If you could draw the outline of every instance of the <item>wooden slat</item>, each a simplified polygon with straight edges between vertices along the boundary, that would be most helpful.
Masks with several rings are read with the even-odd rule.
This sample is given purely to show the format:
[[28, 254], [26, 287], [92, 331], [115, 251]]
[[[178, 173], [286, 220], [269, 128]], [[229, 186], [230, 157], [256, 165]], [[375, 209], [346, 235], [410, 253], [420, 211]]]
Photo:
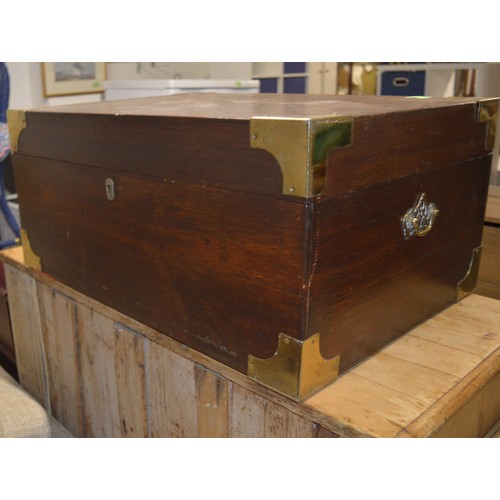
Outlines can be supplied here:
[[76, 323], [76, 303], [45, 285], [40, 283], [39, 287], [43, 326], [43, 335], [47, 366], [48, 384], [50, 388], [50, 411], [55, 418], [75, 436], [83, 436], [83, 416], [82, 397], [80, 385], [79, 359]]
[[229, 407], [228, 402], [229, 382], [224, 378], [205, 368], [200, 365], [195, 365], [195, 372], [198, 414], [198, 437], [205, 438], [218, 438], [229, 437]]
[[500, 282], [500, 227], [491, 227], [485, 226], [483, 232], [482, 244], [483, 246], [479, 271], [478, 278], [477, 279], [499, 284]]
[[489, 283], [500, 284], [500, 252], [497, 254], [486, 252], [482, 252], [480, 273], [478, 278], [479, 280], [489, 282]]
[[[500, 227], [493, 227], [485, 226], [483, 232], [483, 237], [482, 242], [483, 248], [478, 276], [478, 281], [475, 293], [496, 299], [500, 299]], [[499, 219], [500, 217], [500, 198], [498, 198], [499, 204]]]
[[429, 340], [452, 348], [459, 349], [483, 358], [495, 350], [500, 344], [500, 311], [499, 304], [495, 299], [474, 295], [470, 295], [465, 299], [407, 334], [411, 336]]
[[451, 375], [437, 369], [429, 368], [380, 352], [368, 360], [369, 363], [360, 364], [353, 372], [386, 387], [407, 395], [427, 405], [431, 405], [446, 392], [449, 388], [459, 381], [459, 377]]
[[392, 437], [400, 430], [401, 426], [417, 417], [425, 410], [426, 404], [410, 395], [380, 384], [357, 374], [353, 370], [323, 390], [312, 396], [303, 403], [304, 406], [314, 409], [316, 414], [329, 417], [315, 420], [328, 430], [345, 437]]
[[290, 437], [288, 434], [288, 422], [291, 417], [290, 412], [278, 404], [267, 401], [265, 402], [264, 419], [264, 435], [259, 437], [280, 438]]
[[86, 435], [93, 437], [147, 437], [147, 426], [144, 362], [144, 338], [116, 324], [111, 320], [83, 306], [78, 307], [78, 333], [81, 357], [81, 369]]
[[500, 300], [500, 285], [493, 284], [483, 281], [478, 282], [478, 283], [474, 293], [492, 298]]
[[488, 196], [486, 209], [485, 220], [489, 222], [500, 224], [500, 186], [490, 186]]
[[21, 385], [36, 398], [45, 408], [49, 409], [49, 398], [45, 367], [45, 359], [42, 336], [42, 328], [36, 280], [28, 275], [18, 271], [9, 265], [5, 265], [5, 274], [13, 336], [16, 354], [16, 360], [19, 378]]
[[319, 427], [317, 435], [318, 438], [340, 438], [341, 436], [337, 434], [327, 430], [322, 427]]
[[286, 438], [308, 438], [317, 437], [318, 433], [318, 425], [305, 419], [294, 413], [287, 411], [287, 431]]
[[478, 364], [482, 360], [481, 356], [448, 346], [444, 346], [430, 340], [408, 335], [399, 339], [399, 341], [388, 346], [384, 349], [384, 353], [423, 367], [434, 369], [444, 372], [457, 377], [463, 377]]
[[500, 420], [498, 420], [493, 426], [486, 434], [484, 437], [487, 438], [500, 438]]
[[195, 376], [195, 363], [153, 342], [147, 341], [147, 367], [148, 409], [150, 424], [150, 437], [198, 437], [198, 431], [197, 390]]
[[[398, 433], [398, 437], [421, 437], [453, 435], [457, 431], [457, 437], [480, 437], [493, 425], [500, 415], [499, 381], [500, 359], [500, 350], [499, 348], [477, 366], [468, 376], [463, 378], [444, 395]], [[481, 403], [480, 411], [476, 404]], [[477, 411], [471, 411], [475, 407]]]
[[266, 399], [236, 384], [232, 384], [230, 395], [230, 436], [234, 438], [249, 438], [253, 437], [258, 438], [264, 437], [266, 433], [265, 426]]
[[431, 437], [452, 438], [475, 437], [482, 437], [492, 426], [497, 420], [500, 410], [500, 373], [467, 403], [461, 407], [459, 411], [440, 429]]

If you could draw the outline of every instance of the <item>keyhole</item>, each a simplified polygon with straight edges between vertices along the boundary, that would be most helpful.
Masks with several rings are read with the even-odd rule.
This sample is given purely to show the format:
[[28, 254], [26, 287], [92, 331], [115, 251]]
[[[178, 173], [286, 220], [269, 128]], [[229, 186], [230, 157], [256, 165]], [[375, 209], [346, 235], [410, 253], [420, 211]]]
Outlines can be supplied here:
[[111, 178], [107, 178], [105, 182], [106, 188], [106, 195], [108, 200], [110, 201], [114, 200], [115, 197], [114, 182]]

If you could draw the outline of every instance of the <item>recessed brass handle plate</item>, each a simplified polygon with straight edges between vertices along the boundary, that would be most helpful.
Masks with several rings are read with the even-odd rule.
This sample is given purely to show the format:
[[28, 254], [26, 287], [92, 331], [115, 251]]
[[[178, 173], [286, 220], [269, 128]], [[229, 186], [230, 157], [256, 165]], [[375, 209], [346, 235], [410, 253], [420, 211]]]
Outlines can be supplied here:
[[403, 239], [409, 240], [416, 236], [418, 237], [422, 237], [428, 234], [434, 226], [439, 211], [436, 205], [427, 201], [426, 194], [422, 193], [417, 198], [413, 207], [406, 211], [404, 215], [401, 218]]

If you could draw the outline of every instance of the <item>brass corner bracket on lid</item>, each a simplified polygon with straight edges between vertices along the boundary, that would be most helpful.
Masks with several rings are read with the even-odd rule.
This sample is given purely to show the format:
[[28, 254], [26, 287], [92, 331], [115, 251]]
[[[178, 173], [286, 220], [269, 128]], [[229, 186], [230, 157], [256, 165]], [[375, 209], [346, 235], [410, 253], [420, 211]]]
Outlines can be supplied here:
[[327, 117], [307, 118], [263, 117], [251, 117], [250, 124], [250, 147], [265, 150], [273, 155], [280, 167], [283, 178], [283, 194], [299, 197], [310, 198], [321, 194], [326, 188], [326, 158], [329, 150], [349, 146], [352, 141], [353, 120], [349, 117], [331, 116]]
[[248, 361], [248, 377], [273, 390], [296, 401], [300, 401], [324, 387], [338, 377], [339, 371], [339, 356], [329, 359], [324, 359], [320, 352], [320, 337], [318, 333], [303, 341], [295, 339], [280, 333], [278, 339], [278, 346], [275, 354], [270, 359], [259, 359], [249, 354]]
[[457, 285], [457, 294], [456, 298], [457, 302], [464, 298], [472, 292], [476, 286], [478, 275], [480, 263], [481, 254], [482, 250], [482, 245], [473, 250], [472, 256], [468, 270], [465, 276]]
[[485, 147], [488, 151], [493, 151], [495, 142], [499, 100], [497, 99], [489, 99], [485, 100], [481, 100], [478, 104], [477, 119], [478, 123], [487, 123], [487, 131]]
[[37, 271], [42, 271], [41, 258], [37, 255], [36, 255], [31, 246], [30, 239], [29, 241], [28, 233], [25, 229], [21, 229], [20, 232], [22, 246], [24, 258], [24, 265]]
[[9, 134], [12, 154], [18, 151], [19, 141], [19, 137], [21, 133], [26, 127], [26, 114], [24, 110], [18, 110], [9, 109], [7, 112], [7, 119], [9, 130]]

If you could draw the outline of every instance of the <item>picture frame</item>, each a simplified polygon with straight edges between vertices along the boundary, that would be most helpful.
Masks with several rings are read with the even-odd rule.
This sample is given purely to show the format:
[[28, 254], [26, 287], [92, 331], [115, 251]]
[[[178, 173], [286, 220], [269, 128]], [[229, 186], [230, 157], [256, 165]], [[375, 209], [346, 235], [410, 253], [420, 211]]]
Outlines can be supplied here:
[[102, 62], [42, 62], [42, 77], [45, 97], [95, 93], [104, 92], [104, 82], [106, 78], [106, 63]]

